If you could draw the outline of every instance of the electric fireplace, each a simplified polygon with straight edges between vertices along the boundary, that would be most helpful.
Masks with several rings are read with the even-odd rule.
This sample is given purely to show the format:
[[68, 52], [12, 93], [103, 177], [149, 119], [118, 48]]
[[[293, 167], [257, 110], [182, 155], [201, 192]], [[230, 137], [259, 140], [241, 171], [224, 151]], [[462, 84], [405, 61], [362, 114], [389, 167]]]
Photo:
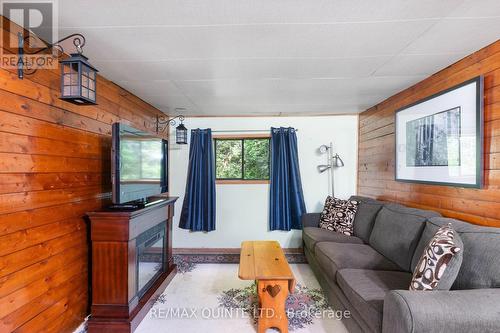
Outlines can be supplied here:
[[116, 333], [130, 333], [134, 330], [173, 277], [177, 271], [172, 256], [172, 222], [176, 197], [162, 196], [153, 204], [144, 208], [128, 210], [107, 210], [88, 213], [91, 225], [92, 259], [91, 265], [92, 269], [91, 285], [92, 297], [91, 316], [88, 323], [88, 333], [98, 333], [112, 331]]

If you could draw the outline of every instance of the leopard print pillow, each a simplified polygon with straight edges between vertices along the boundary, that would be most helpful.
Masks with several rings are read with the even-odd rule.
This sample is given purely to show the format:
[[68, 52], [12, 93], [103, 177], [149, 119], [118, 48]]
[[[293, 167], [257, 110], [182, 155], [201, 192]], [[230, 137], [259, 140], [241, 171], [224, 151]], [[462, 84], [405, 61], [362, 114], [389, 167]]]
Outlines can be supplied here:
[[454, 240], [455, 236], [455, 232], [450, 224], [438, 228], [438, 230], [425, 249], [415, 269], [410, 286], [409, 290], [436, 290], [441, 279], [444, 273], [451, 261], [461, 250]]
[[358, 201], [352, 200], [344, 200], [328, 196], [325, 202], [324, 208], [321, 214], [319, 226], [324, 229], [341, 233], [349, 236], [353, 235], [353, 224], [355, 216], [359, 203]]

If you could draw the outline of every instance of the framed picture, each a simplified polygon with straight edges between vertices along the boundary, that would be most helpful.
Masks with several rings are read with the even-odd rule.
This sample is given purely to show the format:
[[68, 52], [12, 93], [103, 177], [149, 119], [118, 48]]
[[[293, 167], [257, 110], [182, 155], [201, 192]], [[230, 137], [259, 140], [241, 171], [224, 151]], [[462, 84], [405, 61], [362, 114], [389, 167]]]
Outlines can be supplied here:
[[396, 139], [396, 171], [396, 180], [400, 181], [477, 188], [482, 188], [483, 168], [483, 78], [480, 76], [412, 104], [396, 111], [395, 123]]

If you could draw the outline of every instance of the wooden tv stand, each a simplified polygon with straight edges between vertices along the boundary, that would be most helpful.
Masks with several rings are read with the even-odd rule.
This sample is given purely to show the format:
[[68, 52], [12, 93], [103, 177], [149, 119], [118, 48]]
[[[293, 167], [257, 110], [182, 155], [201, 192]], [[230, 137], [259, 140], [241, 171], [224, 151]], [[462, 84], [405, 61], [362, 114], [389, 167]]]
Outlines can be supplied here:
[[[126, 333], [133, 332], [152, 306], [154, 298], [162, 293], [176, 273], [176, 266], [173, 261], [172, 252], [172, 223], [174, 212], [174, 204], [178, 197], [161, 197], [163, 200], [148, 207], [131, 211], [121, 211], [111, 210], [96, 212], [91, 212], [87, 214], [90, 220], [92, 251], [92, 272], [91, 285], [92, 293], [91, 314], [88, 324], [88, 333]], [[141, 240], [148, 236], [151, 231], [162, 234], [163, 250], [155, 254], [160, 256], [159, 265], [164, 267], [157, 273], [156, 279], [151, 280], [149, 284], [145, 284], [140, 293], [138, 245]]]

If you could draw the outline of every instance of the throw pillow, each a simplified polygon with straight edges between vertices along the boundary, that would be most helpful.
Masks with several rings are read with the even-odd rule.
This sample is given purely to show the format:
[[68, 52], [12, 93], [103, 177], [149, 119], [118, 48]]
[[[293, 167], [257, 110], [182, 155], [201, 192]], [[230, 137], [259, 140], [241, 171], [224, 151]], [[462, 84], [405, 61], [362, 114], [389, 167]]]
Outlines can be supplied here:
[[[439, 228], [424, 250], [420, 259], [415, 269], [410, 286], [409, 290], [428, 290], [449, 289], [458, 275], [459, 268], [462, 257], [458, 255], [463, 245], [458, 234], [456, 234], [450, 223]], [[444, 289], [442, 285], [446, 285]]]
[[353, 235], [353, 222], [359, 203], [357, 200], [344, 200], [328, 196], [325, 202], [324, 208], [321, 214], [319, 226], [324, 229], [337, 232], [349, 236]]

